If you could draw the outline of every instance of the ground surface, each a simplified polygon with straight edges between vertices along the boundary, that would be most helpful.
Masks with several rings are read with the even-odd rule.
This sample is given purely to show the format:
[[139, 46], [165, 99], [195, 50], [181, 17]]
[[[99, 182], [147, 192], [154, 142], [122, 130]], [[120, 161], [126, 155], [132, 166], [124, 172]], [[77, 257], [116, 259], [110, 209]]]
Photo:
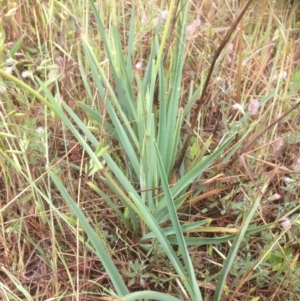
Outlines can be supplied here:
[[[132, 173], [130, 158], [117, 138], [104, 125], [88, 117], [79, 102], [95, 107], [109, 125], [113, 125], [105, 101], [97, 93], [97, 84], [92, 77], [87, 57], [81, 44], [87, 38], [112, 86], [116, 89], [107, 54], [88, 1], [55, 1], [43, 2], [33, 1], [2, 1], [2, 26], [0, 34], [1, 68], [21, 81], [16, 82], [6, 78], [1, 78], [0, 181], [0, 300], [112, 300], [109, 296], [113, 286], [80, 223], [50, 176], [49, 169], [57, 174], [62, 184], [81, 209], [101, 240], [105, 241], [106, 249], [130, 291], [154, 290], [170, 294], [184, 300], [189, 300], [166, 253], [156, 241], [141, 243], [140, 238], [149, 231], [138, 214], [138, 231], [134, 230], [118, 188], [110, 186], [107, 177], [114, 172], [108, 170], [105, 177], [99, 170], [93, 173], [89, 154], [63, 121], [26, 88], [22, 82], [45, 96], [37, 77], [45, 84], [58, 103], [64, 102], [70, 106], [98, 140], [109, 147], [109, 153], [136, 190], [140, 196], [147, 190], [138, 174]], [[200, 230], [185, 235], [196, 238], [215, 238], [237, 233], [258, 194], [261, 201], [251, 220], [251, 226], [258, 227], [266, 225], [265, 229], [245, 236], [234, 257], [220, 300], [300, 300], [298, 230], [299, 204], [300, 139], [299, 106], [281, 120], [277, 120], [300, 100], [300, 8], [298, 2], [261, 0], [251, 5], [219, 57], [209, 83], [185, 158], [186, 170], [191, 169], [197, 157], [212, 153], [237, 123], [241, 123], [234, 141], [224, 152], [224, 157], [242, 140], [236, 151], [243, 149], [242, 157], [227, 165], [218, 157], [186, 190], [185, 200], [177, 211], [181, 222], [206, 221]], [[184, 142], [200, 96], [189, 103], [189, 94], [203, 85], [215, 53], [240, 11], [237, 1], [203, 1], [191, 1], [187, 18], [187, 36], [178, 108], [187, 108], [179, 138]], [[136, 1], [134, 47], [131, 68], [135, 78], [131, 81], [133, 97], [138, 100], [140, 88], [137, 78], [145, 73], [153, 41], [154, 29], [160, 12], [168, 9], [169, 3], [160, 8], [160, 1]], [[205, 300], [212, 300], [223, 265], [232, 244], [232, 240], [217, 244], [192, 245], [188, 247], [198, 283]], [[117, 49], [112, 24], [116, 24], [124, 57], [128, 51], [128, 34], [132, 9], [131, 1], [103, 1], [98, 2], [104, 25], [113, 49]], [[168, 94], [172, 91], [171, 79], [174, 73], [172, 58], [176, 56], [177, 20], [174, 13], [162, 58]], [[157, 118], [162, 102], [160, 94], [162, 83], [156, 80], [157, 88], [153, 90], [153, 113]], [[153, 189], [153, 200], [163, 194], [161, 185]], [[163, 29], [157, 34], [159, 43], [163, 38]], [[168, 179], [173, 186], [178, 181], [177, 177]], [[181, 261], [178, 246], [173, 248]], [[78, 123], [75, 128], [85, 137]], [[165, 221], [161, 226], [170, 226], [170, 221]], [[259, 136], [271, 123], [275, 124]], [[286, 216], [285, 225], [279, 220]], [[166, 20], [162, 12], [162, 26]]]

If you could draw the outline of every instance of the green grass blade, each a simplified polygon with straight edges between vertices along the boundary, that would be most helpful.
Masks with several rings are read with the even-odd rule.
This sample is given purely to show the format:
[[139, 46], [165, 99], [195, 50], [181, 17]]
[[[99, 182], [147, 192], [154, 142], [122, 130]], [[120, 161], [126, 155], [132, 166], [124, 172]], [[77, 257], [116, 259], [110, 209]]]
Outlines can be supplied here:
[[49, 172], [51, 178], [54, 183], [59, 191], [74, 213], [77, 217], [90, 239], [93, 244], [98, 255], [115, 288], [119, 296], [123, 296], [129, 293], [128, 292], [127, 288], [122, 278], [114, 264], [111, 258], [107, 253], [104, 247], [99, 238], [99, 237], [89, 224], [86, 218], [65, 188], [58, 179], [52, 172]]
[[16, 52], [20, 49], [23, 43], [25, 35], [24, 35], [20, 37], [9, 50], [9, 53], [10, 57], [14, 57]]
[[[188, 232], [196, 229], [202, 226], [211, 222], [211, 219], [206, 219], [201, 221], [193, 223], [189, 223], [180, 225], [182, 234], [183, 233]], [[168, 228], [163, 228], [162, 230], [166, 236], [173, 235], [175, 234], [175, 229], [172, 227], [166, 227]], [[155, 238], [155, 235], [151, 232], [142, 237], [141, 241], [147, 240], [150, 239]]]
[[136, 196], [130, 193], [129, 193], [137, 208], [138, 208], [139, 216], [156, 236], [158, 241], [161, 245], [167, 255], [180, 278], [191, 295], [193, 296], [193, 290], [191, 286], [187, 275], [185, 270], [180, 261], [178, 257], [168, 241], [162, 230], [158, 224], [156, 220], [149, 210], [145, 204], [140, 201], [140, 198], [136, 198]]
[[103, 118], [96, 110], [91, 108], [90, 106], [85, 104], [81, 102], [79, 102], [80, 106], [84, 109], [84, 111], [92, 118], [90, 119], [95, 121], [100, 125], [104, 124], [103, 125], [107, 133], [108, 133], [116, 139], [118, 139], [118, 136], [115, 129], [105, 120], [103, 120]]
[[179, 101], [181, 93], [182, 74], [183, 74], [184, 59], [186, 44], [186, 25], [187, 11], [189, 4], [185, 5], [181, 0], [180, 13], [178, 17], [178, 25], [176, 29], [178, 33], [178, 36], [176, 42], [176, 50], [175, 50], [173, 66], [171, 74], [170, 85], [172, 88], [169, 97], [167, 107], [167, 112], [168, 116], [167, 121], [165, 134], [166, 138], [167, 150], [168, 154], [164, 154], [167, 159], [165, 167], [166, 174], [169, 176], [173, 167], [175, 162], [178, 149], [178, 144], [180, 133], [180, 131], [174, 131], [174, 127], [175, 128], [179, 126], [181, 130], [181, 120], [177, 117], [178, 113]]
[[127, 61], [126, 68], [128, 76], [129, 82], [132, 82], [133, 78], [133, 73], [132, 58], [134, 55], [134, 49], [135, 27], [134, 29], [135, 23], [135, 6], [133, 3], [131, 14], [130, 24], [128, 40], [128, 46]]
[[203, 300], [198, 286], [190, 256], [189, 255], [180, 224], [178, 218], [175, 206], [173, 200], [169, 185], [160, 154], [156, 143], [155, 142], [158, 165], [159, 171], [165, 196], [171, 221], [173, 226], [180, 250], [185, 264], [185, 268], [187, 272], [189, 281], [193, 290], [189, 292], [191, 295], [192, 300]]
[[[101, 79], [105, 82], [105, 84], [109, 91], [109, 99], [107, 100], [106, 107], [107, 111], [114, 126], [115, 132], [124, 150], [129, 158], [132, 167], [138, 176], [140, 171], [140, 166], [138, 157], [139, 151], [140, 153], [138, 140], [131, 126], [131, 122], [129, 120], [126, 115], [126, 110], [124, 111], [120, 105], [120, 99], [117, 98], [108, 80], [105, 76], [103, 70], [99, 67], [95, 67], [101, 65], [96, 60], [87, 43], [87, 41], [84, 41], [83, 46], [84, 50], [90, 66], [95, 84], [97, 87], [100, 95], [103, 99], [106, 97], [105, 94]], [[98, 71], [100, 71], [100, 75], [99, 77]]]
[[163, 293], [156, 292], [152, 291], [140, 291], [142, 292], [137, 292], [131, 293], [121, 298], [120, 301], [128, 301], [145, 300], [149, 300], [168, 301], [179, 301], [181, 300], [177, 298], [167, 294]]
[[[220, 301], [221, 299], [223, 288], [226, 281], [226, 278], [230, 270], [233, 263], [238, 250], [241, 243], [244, 238], [250, 223], [254, 215], [260, 204], [261, 196], [260, 194], [255, 200], [252, 205], [247, 214], [245, 220], [244, 220], [239, 232], [238, 232], [230, 249], [222, 269], [220, 278], [219, 279], [216, 288], [214, 296], [213, 301]], [[265, 192], [265, 189], [261, 190]]]
[[[171, 189], [171, 193], [173, 198], [177, 197], [181, 193], [189, 186], [191, 182], [201, 175], [209, 166], [213, 162], [223, 153], [225, 149], [233, 140], [235, 135], [225, 140], [223, 144], [216, 150], [211, 154], [205, 157], [192, 169], [180, 179], [178, 181]], [[163, 198], [157, 208], [156, 211], [157, 218], [160, 223], [168, 219], [169, 215], [167, 214], [166, 209], [162, 211], [167, 205], [165, 198]]]
[[[127, 117], [130, 119], [135, 116], [135, 108], [132, 90], [130, 80], [130, 75], [128, 75], [123, 53], [123, 50], [118, 33], [118, 29], [113, 24], [112, 27], [113, 45], [110, 45], [106, 35], [105, 29], [99, 14], [95, 6], [94, 1], [89, 0], [90, 5], [92, 9], [96, 22], [102, 38], [109, 61], [111, 66], [119, 101], [125, 113], [127, 111]], [[130, 30], [133, 30], [132, 26]]]
[[[204, 238], [206, 237], [185, 237], [185, 241], [188, 247], [189, 246], [195, 246], [210, 245], [214, 244], [216, 245], [230, 241], [234, 240], [235, 239], [237, 234], [232, 234], [234, 235], [229, 235], [218, 237]], [[275, 223], [270, 223], [272, 224], [267, 224], [262, 226], [254, 227], [252, 227], [246, 230], [246, 234], [244, 235], [249, 235], [259, 233], [264, 230], [269, 229], [275, 225], [277, 224]], [[178, 245], [177, 240], [175, 236], [168, 236], [168, 238], [169, 242], [173, 245]], [[154, 236], [152, 232], [150, 236]]]
[[80, 54], [81, 47], [78, 47], [77, 55], [78, 59], [78, 65], [83, 83], [84, 85], [87, 101], [89, 104], [91, 106], [93, 102], [93, 98], [92, 93], [91, 86], [88, 80], [88, 77], [84, 69], [81, 53]]

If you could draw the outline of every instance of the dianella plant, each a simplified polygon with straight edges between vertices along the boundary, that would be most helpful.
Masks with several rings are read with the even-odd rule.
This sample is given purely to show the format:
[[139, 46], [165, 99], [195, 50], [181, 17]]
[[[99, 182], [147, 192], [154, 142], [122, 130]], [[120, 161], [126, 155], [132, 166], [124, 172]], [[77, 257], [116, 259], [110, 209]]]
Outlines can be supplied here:
[[[85, 133], [94, 148], [101, 152], [101, 157], [95, 153], [95, 161], [92, 161], [94, 172], [100, 171], [104, 182], [119, 198], [125, 208], [125, 213], [121, 213], [114, 205], [115, 213], [139, 236], [150, 231], [163, 248], [178, 275], [184, 289], [191, 300], [202, 300], [202, 298], [184, 236], [184, 232], [200, 225], [198, 223], [185, 228], [179, 222], [177, 212], [181, 206], [188, 188], [225, 149], [233, 138], [229, 137], [211, 155], [198, 157], [187, 169], [183, 161], [175, 181], [171, 187], [172, 172], [184, 138], [182, 131], [184, 118], [189, 119], [189, 111], [179, 106], [186, 42], [186, 27], [188, 6], [183, 1], [175, 7], [175, 1], [171, 1], [170, 12], [174, 11], [174, 17], [171, 12], [166, 16], [159, 16], [151, 40], [152, 45], [143, 74], [138, 71], [134, 63], [136, 54], [135, 43], [135, 7], [132, 7], [129, 23], [126, 50], [121, 40], [113, 15], [110, 29], [105, 28], [99, 10], [94, 3], [90, 1], [94, 16], [109, 62], [103, 65], [98, 50], [91, 46], [87, 36], [82, 35], [82, 44], [79, 50], [87, 60], [92, 75], [90, 79], [82, 64], [81, 70], [89, 100], [81, 105], [93, 123], [98, 125], [104, 133], [114, 141], [108, 144], [98, 140], [84, 127]], [[128, 292], [111, 262], [107, 268], [119, 297], [124, 297]], [[167, 237], [167, 231], [160, 226], [165, 223], [169, 224], [168, 233], [175, 237], [180, 250], [180, 257], [173, 249]], [[171, 57], [165, 54], [171, 34], [177, 34], [174, 43], [175, 51]], [[96, 104], [92, 97], [90, 82], [95, 84], [102, 105]], [[147, 291], [149, 299], [170, 300], [169, 296]], [[118, 162], [110, 153], [115, 142], [120, 149]], [[199, 94], [200, 88], [189, 93], [187, 103], [191, 104]], [[135, 293], [135, 299], [144, 298], [146, 292]], [[83, 122], [74, 119], [82, 130]], [[165, 64], [169, 65], [169, 74], [165, 73]], [[99, 256], [105, 261], [104, 253], [99, 251]], [[101, 190], [93, 185], [96, 191], [102, 196]], [[165, 22], [163, 29], [161, 26], [163, 17]], [[159, 194], [157, 187], [163, 187]], [[102, 115], [105, 109], [106, 116]]]

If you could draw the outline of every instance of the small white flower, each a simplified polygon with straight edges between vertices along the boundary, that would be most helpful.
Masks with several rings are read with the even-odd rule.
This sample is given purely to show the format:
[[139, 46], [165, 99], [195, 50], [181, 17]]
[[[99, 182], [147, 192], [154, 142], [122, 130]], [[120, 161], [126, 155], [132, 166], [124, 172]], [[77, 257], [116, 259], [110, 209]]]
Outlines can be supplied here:
[[288, 75], [287, 71], [283, 71], [282, 74], [282, 78], [285, 79], [286, 79]]
[[165, 9], [162, 13], [162, 19], [165, 20], [166, 20], [168, 15], [168, 11], [166, 10]]
[[238, 110], [244, 114], [245, 114], [243, 106], [241, 104], [235, 103], [236, 104], [232, 105], [233, 110]]
[[287, 218], [287, 217], [283, 217], [279, 220], [281, 225], [284, 230], [287, 230], [291, 228], [291, 223], [290, 219]]
[[4, 71], [9, 74], [13, 74], [12, 73], [14, 69], [14, 67], [13, 66], [9, 66], [5, 68]]
[[268, 198], [269, 201], [273, 201], [281, 199], [281, 195], [277, 193], [273, 194], [270, 198]]
[[292, 183], [296, 181], [288, 177], [284, 177], [282, 178], [284, 182], [288, 184], [288, 183]]
[[141, 19], [141, 23], [143, 24], [147, 23], [148, 19], [147, 15], [145, 14], [143, 14]]
[[41, 127], [41, 126], [37, 128], [36, 131], [38, 133], [44, 133], [44, 131], [45, 131], [43, 127]]
[[29, 78], [27, 77], [33, 78], [33, 76], [32, 72], [31, 72], [27, 70], [25, 71], [23, 71], [21, 75], [22, 78], [24, 79]]
[[201, 24], [201, 20], [199, 19], [194, 20], [188, 27], [187, 25], [186, 32], [187, 36], [193, 36], [196, 31], [200, 26]]
[[283, 71], [281, 72], [273, 75], [275, 76], [272, 77], [272, 81], [275, 81], [281, 79], [286, 79], [288, 75], [287, 71]]
[[15, 62], [13, 58], [9, 58], [7, 59], [6, 60], [6, 65], [11, 66], [15, 65]]
[[256, 115], [258, 113], [259, 109], [260, 106], [259, 101], [258, 99], [252, 99], [248, 107], [248, 112], [249, 110], [250, 115]]
[[[156, 26], [161, 25], [163, 23], [164, 23], [167, 18], [168, 12], [169, 11], [165, 10], [161, 13], [160, 17], [156, 17], [153, 21], [153, 25]], [[160, 25], [159, 22], [159, 20], [160, 21]]]
[[279, 152], [283, 149], [285, 142], [283, 138], [281, 137], [277, 137], [274, 141], [272, 145], [272, 147], [274, 151], [275, 152]]
[[142, 66], [142, 64], [143, 63], [139, 62], [135, 64], [135, 68], [138, 70], [140, 70]]

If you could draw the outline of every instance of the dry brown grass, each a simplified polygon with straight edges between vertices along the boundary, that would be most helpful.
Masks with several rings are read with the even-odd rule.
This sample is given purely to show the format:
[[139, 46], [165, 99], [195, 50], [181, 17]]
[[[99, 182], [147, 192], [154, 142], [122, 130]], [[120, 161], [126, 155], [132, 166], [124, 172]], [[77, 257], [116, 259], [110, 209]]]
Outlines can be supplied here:
[[[90, 187], [88, 177], [79, 172], [87, 161], [86, 155], [70, 133], [41, 103], [31, 98], [12, 84], [2, 96], [1, 110], [6, 124], [1, 125], [1, 132], [8, 130], [18, 137], [25, 137], [32, 142], [25, 154], [10, 153], [11, 163], [1, 156], [0, 199], [0, 299], [8, 300], [114, 300], [104, 296], [104, 288], [111, 289], [111, 284], [99, 260], [88, 245], [87, 239], [70, 210], [47, 177], [45, 166], [49, 165], [59, 171], [70, 194], [86, 212], [90, 222], [107, 241], [107, 249], [127, 283], [133, 278], [129, 276], [133, 261], [145, 262], [145, 269], [139, 272], [149, 275], [143, 282], [138, 272], [129, 290], [154, 289], [181, 296], [181, 291], [174, 280], [173, 270], [161, 253], [149, 258], [137, 238], [105, 203]], [[246, 15], [240, 27], [222, 54], [211, 80], [196, 131], [204, 142], [213, 132], [212, 150], [220, 142], [226, 129], [241, 117], [241, 112], [231, 109], [235, 102], [246, 107], [255, 98], [260, 99], [278, 87], [278, 95], [263, 107], [240, 132], [236, 141], [247, 135], [242, 145], [248, 144], [265, 128], [291, 107], [299, 98], [299, 89], [291, 84], [300, 65], [299, 5], [295, 2], [262, 0], [257, 2]], [[242, 219], [241, 206], [245, 206], [249, 189], [255, 189], [254, 183], [260, 187], [270, 178], [266, 195], [280, 194], [281, 198], [272, 202], [264, 199], [255, 223], [259, 225], [271, 222], [297, 207], [293, 200], [299, 200], [299, 143], [299, 110], [296, 110], [257, 140], [244, 156], [249, 174], [240, 160], [224, 169], [216, 164], [208, 170], [198, 195], [187, 199], [189, 210], [182, 212], [182, 220], [191, 220], [195, 217], [211, 218], [214, 226], [237, 226]], [[56, 70], [61, 77], [51, 85], [51, 92], [70, 105], [84, 121], [85, 115], [76, 103], [87, 98], [79, 70], [76, 46], [81, 43], [80, 32], [86, 32], [95, 45], [99, 45], [99, 55], [105, 56], [91, 16], [86, 18], [84, 2], [59, 1], [41, 2], [33, 1], [2, 1], [6, 48], [8, 50], [23, 36], [24, 40], [14, 57], [16, 61], [14, 75], [20, 77], [23, 71], [30, 70], [46, 82], [50, 70]], [[278, 231], [270, 231], [265, 236], [253, 238], [243, 246], [250, 259], [238, 272], [234, 270], [228, 280], [224, 300], [251, 300], [255, 296], [263, 300], [297, 300], [293, 267], [298, 267], [299, 245], [291, 244], [294, 257], [287, 258], [287, 270], [278, 276], [283, 280], [278, 286], [276, 271], [272, 272], [272, 263], [262, 265], [261, 269], [253, 270], [253, 266], [264, 250], [263, 244], [271, 246]], [[190, 21], [199, 18], [202, 22], [200, 29], [188, 40], [180, 103], [184, 104], [192, 80], [197, 85], [201, 85], [201, 74], [206, 74], [214, 53], [236, 16], [236, 1], [204, 1], [192, 1]], [[222, 259], [209, 245], [190, 249], [195, 254], [194, 263], [199, 266], [199, 284], [210, 301], [216, 279], [212, 276], [219, 272]], [[151, 26], [139, 26], [136, 33], [137, 51], [134, 63], [147, 61], [150, 49]], [[131, 3], [120, 1], [116, 6], [120, 31], [125, 35]], [[143, 14], [153, 17], [161, 1], [139, 1], [137, 9], [137, 24]], [[41, 126], [48, 131], [48, 158], [43, 156], [35, 129]], [[20, 151], [20, 140], [1, 137], [1, 149]], [[94, 182], [115, 204], [119, 205], [117, 196], [110, 191], [99, 176]], [[29, 183], [34, 183], [47, 199], [51, 195], [51, 201], [65, 219], [62, 219], [45, 201]], [[110, 4], [103, 0], [103, 14], [108, 25]], [[296, 181], [294, 190], [290, 190], [283, 177], [288, 177]], [[126, 159], [115, 144], [116, 157], [123, 163]], [[219, 250], [225, 257], [229, 247], [225, 243]], [[93, 129], [100, 139], [113, 139], [103, 136], [100, 129]], [[36, 81], [25, 79], [33, 88], [40, 89]], [[241, 267], [246, 256], [241, 255], [236, 264]], [[196, 181], [190, 191], [197, 191], [200, 185]], [[217, 236], [219, 233], [203, 233], [203, 237]], [[174, 42], [171, 37], [167, 48], [172, 50]], [[26, 177], [18, 172], [14, 165], [19, 165]], [[25, 295], [19, 287], [24, 287], [32, 299]], [[217, 177], [215, 181], [204, 182], [213, 177]], [[4, 15], [13, 8], [11, 16]], [[269, 276], [259, 278], [262, 272]]]

